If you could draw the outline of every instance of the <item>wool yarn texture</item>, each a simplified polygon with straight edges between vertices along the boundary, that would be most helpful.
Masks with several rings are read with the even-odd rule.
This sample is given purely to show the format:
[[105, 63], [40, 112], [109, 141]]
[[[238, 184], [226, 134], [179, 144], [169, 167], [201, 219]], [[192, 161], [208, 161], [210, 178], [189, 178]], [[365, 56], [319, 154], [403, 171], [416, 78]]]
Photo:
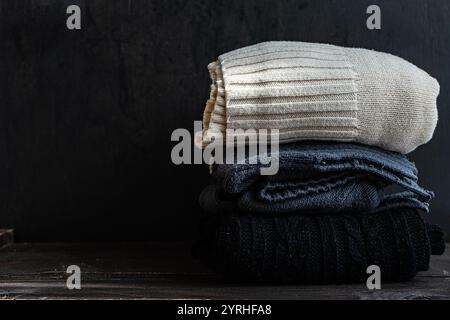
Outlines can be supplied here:
[[230, 201], [228, 206], [223, 206], [223, 201], [216, 202], [210, 198], [210, 202], [205, 208], [205, 215], [202, 220], [200, 239], [193, 248], [193, 255], [226, 279], [233, 282], [244, 282], [286, 284], [318, 284], [363, 282], [367, 280], [366, 268], [371, 265], [378, 265], [382, 271], [383, 281], [405, 281], [411, 279], [419, 272], [429, 269], [430, 254], [442, 254], [445, 248], [442, 232], [437, 226], [426, 225], [421, 216], [422, 210], [414, 207], [414, 203], [410, 206], [392, 208], [381, 205], [377, 213], [364, 213], [331, 215], [295, 214], [269, 214], [241, 213]]
[[[416, 166], [402, 154], [383, 150], [379, 148], [344, 142], [297, 142], [281, 145], [277, 153], [262, 153], [257, 156], [257, 161], [252, 161], [251, 156], [236, 164], [218, 164], [213, 166], [212, 173], [214, 184], [207, 188], [201, 197], [215, 197], [215, 193], [229, 194], [234, 200], [241, 211], [265, 213], [299, 213], [303, 212], [314, 213], [364, 212], [374, 209], [380, 205], [381, 201], [388, 201], [393, 205], [403, 198], [417, 202], [423, 211], [428, 211], [428, 202], [434, 197], [433, 193], [419, 186]], [[260, 169], [268, 156], [276, 157], [279, 162], [278, 174], [264, 176], [260, 175]], [[386, 191], [388, 186], [394, 185], [405, 191], [392, 196]]]
[[325, 140], [355, 142], [407, 154], [432, 138], [438, 119], [436, 103], [440, 88], [438, 82], [424, 71], [403, 59], [393, 55], [360, 48], [349, 48], [326, 44], [280, 41], [261, 43], [242, 48], [220, 55], [217, 60], [208, 65], [209, 73], [212, 81], [210, 97], [204, 110], [202, 143], [205, 147], [220, 135], [226, 143], [248, 134], [236, 129], [254, 129], [279, 130], [280, 143], [304, 140]]

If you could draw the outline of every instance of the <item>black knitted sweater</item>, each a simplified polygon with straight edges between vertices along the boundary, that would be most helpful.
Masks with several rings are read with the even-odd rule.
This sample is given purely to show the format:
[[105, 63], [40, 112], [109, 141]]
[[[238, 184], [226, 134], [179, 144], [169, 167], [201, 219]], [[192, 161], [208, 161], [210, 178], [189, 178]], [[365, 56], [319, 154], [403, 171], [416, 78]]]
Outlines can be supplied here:
[[437, 226], [428, 226], [421, 217], [422, 210], [409, 208], [396, 208], [370, 214], [309, 215], [282, 214], [266, 215], [232, 212], [206, 215], [203, 220], [201, 230], [202, 239], [193, 247], [194, 256], [201, 259], [205, 264], [232, 281], [246, 282], [323, 284], [332, 283], [365, 282], [368, 276], [366, 270], [369, 265], [378, 265], [381, 270], [381, 281], [403, 281], [413, 278], [417, 272], [427, 270], [429, 266], [430, 254], [442, 254], [445, 248], [442, 231]]

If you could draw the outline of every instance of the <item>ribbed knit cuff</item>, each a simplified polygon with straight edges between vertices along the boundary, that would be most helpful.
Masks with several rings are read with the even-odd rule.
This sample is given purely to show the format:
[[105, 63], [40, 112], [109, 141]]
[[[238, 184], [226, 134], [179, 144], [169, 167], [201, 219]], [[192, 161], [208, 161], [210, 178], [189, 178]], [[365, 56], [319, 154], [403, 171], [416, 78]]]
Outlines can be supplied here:
[[444, 234], [441, 228], [437, 225], [429, 224], [428, 223], [426, 224], [429, 238], [430, 238], [431, 252], [432, 255], [442, 255], [445, 251], [446, 246]]
[[357, 94], [356, 75], [342, 48], [330, 45], [289, 42], [268, 42], [230, 52], [220, 56], [218, 61], [211, 63], [208, 67], [212, 82], [210, 98], [204, 111], [204, 143], [208, 144], [218, 131], [228, 141], [238, 137], [244, 133], [234, 131], [226, 132], [226, 129], [278, 129], [280, 134], [280, 143], [303, 139], [352, 141], [357, 135]]

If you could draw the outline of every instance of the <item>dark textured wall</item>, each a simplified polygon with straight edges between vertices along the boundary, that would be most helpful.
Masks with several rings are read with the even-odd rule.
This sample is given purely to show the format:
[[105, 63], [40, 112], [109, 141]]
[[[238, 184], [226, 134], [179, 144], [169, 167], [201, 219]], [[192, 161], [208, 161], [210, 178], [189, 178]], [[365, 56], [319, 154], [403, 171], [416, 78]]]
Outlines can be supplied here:
[[[192, 128], [194, 120], [200, 120], [210, 84], [205, 66], [219, 54], [243, 46], [267, 40], [298, 40], [370, 48], [389, 52], [408, 59], [437, 78], [442, 86], [439, 104], [440, 119], [434, 140], [411, 155], [419, 167], [422, 184], [436, 191], [437, 197], [433, 202], [431, 220], [443, 224], [450, 235], [450, 166], [449, 97], [448, 92], [450, 72], [450, 0], [377, 0], [373, 1], [323, 0], [196, 0], [127, 0], [88, 0], [84, 1], [38, 0], [1, 0], [0, 9], [0, 227], [15, 227], [19, 240], [93, 240], [190, 239], [194, 236], [197, 213], [197, 195], [208, 180], [205, 166], [173, 166], [170, 159], [172, 129], [181, 127]], [[382, 8], [382, 31], [370, 31], [365, 27], [366, 7], [376, 3]], [[69, 31], [66, 27], [66, 6], [77, 3], [82, 8], [82, 31]]]

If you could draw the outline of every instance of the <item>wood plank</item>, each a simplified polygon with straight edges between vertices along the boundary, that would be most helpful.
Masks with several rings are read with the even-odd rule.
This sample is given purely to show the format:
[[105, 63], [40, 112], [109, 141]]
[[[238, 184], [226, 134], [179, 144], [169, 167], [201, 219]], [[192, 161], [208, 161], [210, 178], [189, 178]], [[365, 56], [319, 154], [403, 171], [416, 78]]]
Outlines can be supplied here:
[[[317, 286], [257, 286], [226, 283], [190, 257], [188, 243], [123, 243], [121, 244], [16, 244], [0, 251], [0, 297], [7, 299], [164, 299], [340, 299], [450, 299], [450, 258], [449, 249], [444, 256], [432, 257], [431, 270], [419, 274], [414, 280], [404, 283], [382, 283], [382, 290], [369, 291], [364, 284]], [[66, 267], [71, 264], [78, 264], [82, 271], [82, 290], [70, 290], [66, 288]]]

